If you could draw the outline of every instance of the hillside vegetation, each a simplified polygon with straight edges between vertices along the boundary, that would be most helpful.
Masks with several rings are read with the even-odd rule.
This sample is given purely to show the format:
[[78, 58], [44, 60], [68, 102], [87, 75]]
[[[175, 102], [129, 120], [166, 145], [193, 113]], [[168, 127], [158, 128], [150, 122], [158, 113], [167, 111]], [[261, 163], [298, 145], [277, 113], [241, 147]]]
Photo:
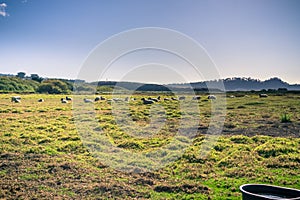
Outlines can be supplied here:
[[0, 93], [35, 93], [39, 86], [39, 83], [35, 81], [31, 80], [25, 80], [15, 77], [0, 77]]
[[[146, 92], [150, 91], [157, 92], [191, 92], [192, 88], [196, 93], [220, 92], [221, 90], [232, 91], [250, 91], [254, 92], [257, 91], [273, 93], [284, 93], [289, 90], [295, 93], [300, 91], [300, 85], [291, 85], [278, 78], [274, 78], [264, 81], [248, 78], [232, 78], [191, 83], [173, 84], [168, 84], [164, 85], [158, 84], [148, 84], [131, 82], [102, 81], [89, 83], [82, 80], [76, 81], [77, 80], [57, 79], [44, 79], [36, 75], [37, 76], [29, 77], [0, 76], [0, 93], [36, 93], [59, 94], [68, 94], [72, 92], [74, 83], [76, 91], [83, 93], [89, 93], [93, 92], [102, 93], [120, 92], [127, 90], [141, 92]], [[224, 88], [219, 88], [224, 84]], [[206, 87], [210, 84], [210, 88]]]
[[67, 80], [49, 79], [45, 80], [41, 82], [29, 79], [16, 77], [11, 77], [1, 76], [0, 79], [0, 93], [37, 93], [58, 94], [66, 94], [70, 93], [73, 89], [73, 83]]

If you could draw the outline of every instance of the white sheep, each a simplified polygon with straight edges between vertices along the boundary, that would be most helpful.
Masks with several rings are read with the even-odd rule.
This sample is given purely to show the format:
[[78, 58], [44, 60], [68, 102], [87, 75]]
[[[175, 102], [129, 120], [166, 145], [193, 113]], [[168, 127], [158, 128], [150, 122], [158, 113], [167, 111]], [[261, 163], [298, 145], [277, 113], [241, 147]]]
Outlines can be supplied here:
[[153, 104], [154, 102], [155, 101], [145, 99], [145, 98], [140, 99], [143, 101], [143, 104]]
[[38, 98], [38, 102], [44, 102], [44, 99], [40, 98], [39, 100]]
[[93, 100], [96, 102], [100, 100], [102, 98], [98, 97], [97, 97]]
[[213, 100], [217, 99], [215, 95], [208, 95], [208, 99]]
[[262, 98], [267, 98], [269, 96], [266, 94], [259, 94], [259, 97]]
[[187, 98], [185, 96], [181, 96], [180, 95], [179, 100], [185, 100]]
[[63, 98], [61, 98], [61, 103], [65, 103], [64, 104], [69, 102], [65, 99]]
[[150, 97], [147, 99], [155, 102], [158, 102], [160, 100], [156, 98], [152, 98]]
[[11, 97], [11, 102], [18, 103], [22, 102], [21, 101], [21, 97], [19, 96], [15, 96]]
[[90, 99], [85, 98], [83, 99], [85, 103], [90, 103], [94, 102]]
[[195, 96], [194, 95], [193, 100], [200, 100], [202, 98], [199, 96]]

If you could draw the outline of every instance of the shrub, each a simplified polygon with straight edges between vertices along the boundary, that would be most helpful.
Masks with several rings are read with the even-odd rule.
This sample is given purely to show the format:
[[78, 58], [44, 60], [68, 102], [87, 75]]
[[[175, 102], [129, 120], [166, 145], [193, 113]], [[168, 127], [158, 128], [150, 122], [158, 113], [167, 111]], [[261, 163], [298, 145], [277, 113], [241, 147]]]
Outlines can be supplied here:
[[281, 122], [283, 123], [287, 123], [291, 122], [291, 116], [285, 113], [281, 115], [280, 118]]
[[72, 92], [70, 87], [66, 82], [59, 80], [45, 80], [47, 81], [43, 81], [41, 85], [38, 87], [37, 92], [41, 93], [56, 94], [64, 94]]

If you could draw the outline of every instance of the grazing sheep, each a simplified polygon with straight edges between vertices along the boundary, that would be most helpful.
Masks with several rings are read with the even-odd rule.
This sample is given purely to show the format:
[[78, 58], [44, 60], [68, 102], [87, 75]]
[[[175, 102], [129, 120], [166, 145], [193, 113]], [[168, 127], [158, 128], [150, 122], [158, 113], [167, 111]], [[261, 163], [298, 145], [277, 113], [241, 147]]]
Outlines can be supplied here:
[[21, 101], [21, 97], [19, 96], [15, 96], [11, 97], [11, 102], [18, 103], [22, 102]]
[[199, 96], [195, 96], [194, 95], [193, 100], [200, 100], [202, 98]]
[[172, 100], [177, 101], [177, 98], [173, 97], [171, 97]]
[[61, 99], [61, 103], [68, 103], [68, 101], [66, 99], [62, 98]]
[[269, 96], [266, 94], [259, 94], [259, 97], [262, 98], [267, 98]]
[[40, 98], [39, 100], [38, 98], [38, 102], [44, 102], [44, 99]]
[[168, 98], [164, 98], [164, 101], [169, 101], [171, 99]]
[[106, 98], [101, 96], [97, 96], [95, 99], [95, 101], [104, 100], [106, 100]]
[[185, 96], [181, 96], [180, 95], [179, 100], [185, 100], [187, 98]]
[[213, 100], [217, 99], [216, 98], [216, 96], [214, 95], [208, 95], [208, 99]]
[[66, 97], [67, 102], [68, 101], [72, 101], [72, 98], [67, 96]]
[[156, 98], [152, 98], [150, 97], [147, 99], [155, 102], [158, 102], [160, 100]]
[[85, 98], [83, 99], [85, 103], [90, 103], [94, 102], [90, 99]]
[[100, 101], [101, 98], [100, 97], [96, 97], [94, 101], [96, 101], [94, 102]]
[[145, 98], [140, 99], [143, 101], [143, 104], [153, 104], [154, 102], [155, 101], [145, 99]]

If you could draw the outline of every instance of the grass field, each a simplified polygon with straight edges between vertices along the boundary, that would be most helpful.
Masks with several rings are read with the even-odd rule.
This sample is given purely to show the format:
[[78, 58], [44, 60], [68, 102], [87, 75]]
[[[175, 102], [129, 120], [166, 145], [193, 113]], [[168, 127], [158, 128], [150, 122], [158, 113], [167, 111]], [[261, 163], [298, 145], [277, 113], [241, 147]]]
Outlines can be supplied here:
[[[204, 95], [198, 103], [200, 113], [197, 134], [192, 143], [177, 160], [155, 171], [137, 173], [115, 170], [95, 157], [83, 143], [77, 129], [73, 112], [72, 103], [62, 104], [59, 99], [66, 96], [54, 95], [40, 95], [36, 94], [22, 95], [21, 103], [10, 103], [11, 94], [0, 94], [0, 199], [122, 199], [242, 199], [238, 186], [248, 183], [264, 183], [296, 188], [300, 189], [300, 95], [269, 96], [268, 98], [260, 98], [256, 95], [252, 95], [233, 98], [227, 98], [226, 118], [222, 134], [213, 145], [207, 156], [201, 158], [200, 150], [207, 133], [211, 116], [211, 102]], [[106, 100], [93, 103], [97, 124], [96, 131], [102, 130], [104, 135], [108, 137], [114, 146], [133, 152], [145, 152], [162, 147], [168, 143], [178, 129], [178, 122], [182, 116], [177, 101], [165, 101], [157, 102], [157, 109], [163, 108], [166, 119], [166, 125], [152, 138], [135, 137], [129, 134], [130, 127], [120, 128], [114, 118], [112, 104]], [[127, 117], [141, 128], [135, 129], [136, 133], [151, 122], [151, 117], [156, 110], [151, 110], [151, 105], [143, 105], [141, 101], [142, 95], [136, 95], [137, 100], [129, 103], [130, 113]], [[46, 102], [38, 102], [38, 98], [43, 98]], [[95, 139], [92, 146], [98, 146]], [[186, 101], [191, 101], [192, 97], [188, 97]]]

